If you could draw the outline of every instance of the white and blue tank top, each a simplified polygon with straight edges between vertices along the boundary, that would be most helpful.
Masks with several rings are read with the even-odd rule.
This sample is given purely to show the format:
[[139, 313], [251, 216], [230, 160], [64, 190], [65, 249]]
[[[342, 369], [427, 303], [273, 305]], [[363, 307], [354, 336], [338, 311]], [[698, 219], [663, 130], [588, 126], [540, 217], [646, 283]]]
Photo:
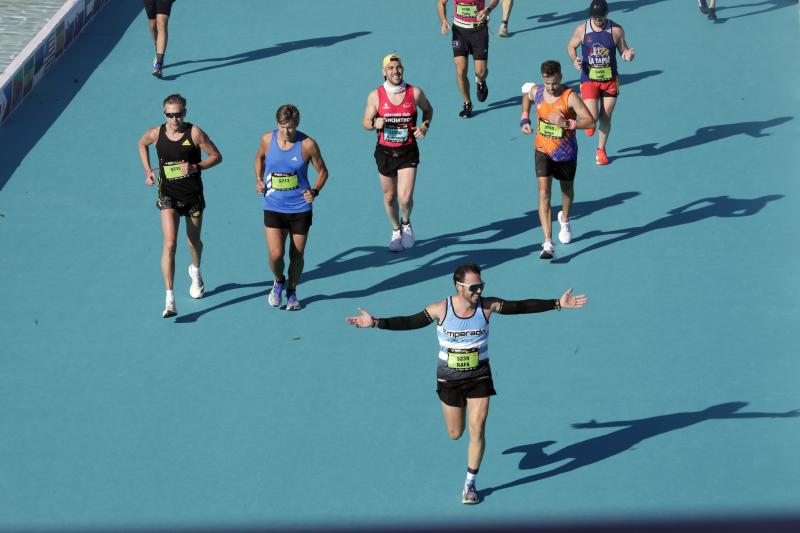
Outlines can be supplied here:
[[469, 379], [489, 374], [489, 359], [488, 346], [489, 324], [484, 312], [482, 298], [478, 302], [475, 310], [470, 317], [460, 317], [456, 314], [452, 304], [452, 296], [447, 299], [446, 313], [444, 318], [437, 328], [439, 347], [437, 374], [437, 378], [449, 380]]

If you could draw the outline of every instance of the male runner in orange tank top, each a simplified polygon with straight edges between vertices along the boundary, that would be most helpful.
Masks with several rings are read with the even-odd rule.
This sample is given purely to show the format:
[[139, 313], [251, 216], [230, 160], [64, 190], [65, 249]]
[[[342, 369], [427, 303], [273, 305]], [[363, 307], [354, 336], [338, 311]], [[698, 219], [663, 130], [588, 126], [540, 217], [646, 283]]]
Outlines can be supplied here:
[[542, 86], [535, 85], [523, 96], [520, 126], [523, 133], [528, 134], [534, 133], [529, 115], [532, 103], [536, 104], [535, 166], [539, 192], [538, 211], [544, 238], [540, 259], [553, 259], [555, 255], [552, 238], [551, 190], [553, 177], [559, 180], [562, 196], [562, 210], [557, 214], [560, 225], [559, 240], [565, 244], [571, 242], [570, 213], [574, 198], [574, 179], [576, 170], [578, 148], [574, 130], [594, 127], [594, 120], [590, 111], [576, 92], [561, 84], [562, 76], [560, 63], [550, 59], [541, 64]]

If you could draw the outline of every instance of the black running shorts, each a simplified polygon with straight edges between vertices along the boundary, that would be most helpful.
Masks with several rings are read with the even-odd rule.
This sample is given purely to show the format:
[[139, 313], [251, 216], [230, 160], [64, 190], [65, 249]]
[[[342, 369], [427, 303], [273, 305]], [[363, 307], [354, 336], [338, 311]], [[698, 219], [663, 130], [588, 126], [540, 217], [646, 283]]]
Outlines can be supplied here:
[[190, 201], [182, 201], [168, 195], [163, 195], [159, 197], [156, 203], [156, 207], [161, 210], [169, 209], [173, 209], [181, 216], [190, 216], [194, 218], [201, 217], [206, 206], [202, 193], [197, 199]]
[[295, 235], [304, 235], [308, 233], [311, 225], [312, 225], [313, 211], [309, 210], [304, 212], [296, 213], [284, 213], [268, 210], [264, 210], [264, 227], [286, 230]]
[[437, 393], [441, 401], [447, 405], [455, 407], [464, 407], [467, 403], [467, 398], [482, 398], [496, 395], [491, 375], [487, 375], [471, 379], [443, 381], [437, 380]]
[[535, 153], [535, 165], [537, 177], [547, 177], [551, 176], [559, 180], [568, 181], [573, 181], [576, 174], [577, 162], [577, 158], [569, 161], [555, 161], [546, 154], [537, 150]]
[[172, 4], [175, 0], [143, 0], [144, 7], [148, 18], [150, 20], [156, 19], [156, 15], [163, 15], [170, 16]]
[[416, 141], [410, 145], [405, 147], [393, 148], [377, 145], [374, 154], [378, 170], [381, 175], [389, 177], [397, 177], [397, 171], [406, 168], [414, 168], [418, 166], [419, 162], [419, 151]]
[[454, 24], [452, 27], [452, 42], [453, 56], [455, 57], [472, 55], [474, 60], [488, 60], [489, 41], [488, 24], [482, 26], [477, 28], [462, 28]]

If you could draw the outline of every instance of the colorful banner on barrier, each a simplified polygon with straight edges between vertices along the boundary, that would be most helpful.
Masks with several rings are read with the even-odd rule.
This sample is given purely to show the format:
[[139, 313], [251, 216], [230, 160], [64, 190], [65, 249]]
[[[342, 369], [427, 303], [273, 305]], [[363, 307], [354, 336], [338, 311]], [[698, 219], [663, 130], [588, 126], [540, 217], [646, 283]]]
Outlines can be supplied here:
[[62, 17], [28, 57], [24, 58], [17, 70], [9, 75], [9, 79], [0, 90], [0, 125], [18, 107], [21, 102], [41, 80], [50, 68], [61, 55], [75, 40], [84, 28], [91, 20], [110, 0], [82, 0], [75, 3]]

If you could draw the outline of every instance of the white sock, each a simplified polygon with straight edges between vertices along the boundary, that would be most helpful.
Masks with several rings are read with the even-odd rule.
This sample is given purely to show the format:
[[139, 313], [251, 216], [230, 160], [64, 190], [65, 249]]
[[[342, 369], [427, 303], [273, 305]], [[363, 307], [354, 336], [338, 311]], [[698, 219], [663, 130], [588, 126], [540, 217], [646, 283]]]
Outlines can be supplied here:
[[166, 290], [166, 300], [173, 300], [174, 302], [174, 294], [173, 290]]
[[196, 266], [192, 264], [190, 266], [191, 273], [195, 274], [199, 273], [200, 269], [201, 268]]

